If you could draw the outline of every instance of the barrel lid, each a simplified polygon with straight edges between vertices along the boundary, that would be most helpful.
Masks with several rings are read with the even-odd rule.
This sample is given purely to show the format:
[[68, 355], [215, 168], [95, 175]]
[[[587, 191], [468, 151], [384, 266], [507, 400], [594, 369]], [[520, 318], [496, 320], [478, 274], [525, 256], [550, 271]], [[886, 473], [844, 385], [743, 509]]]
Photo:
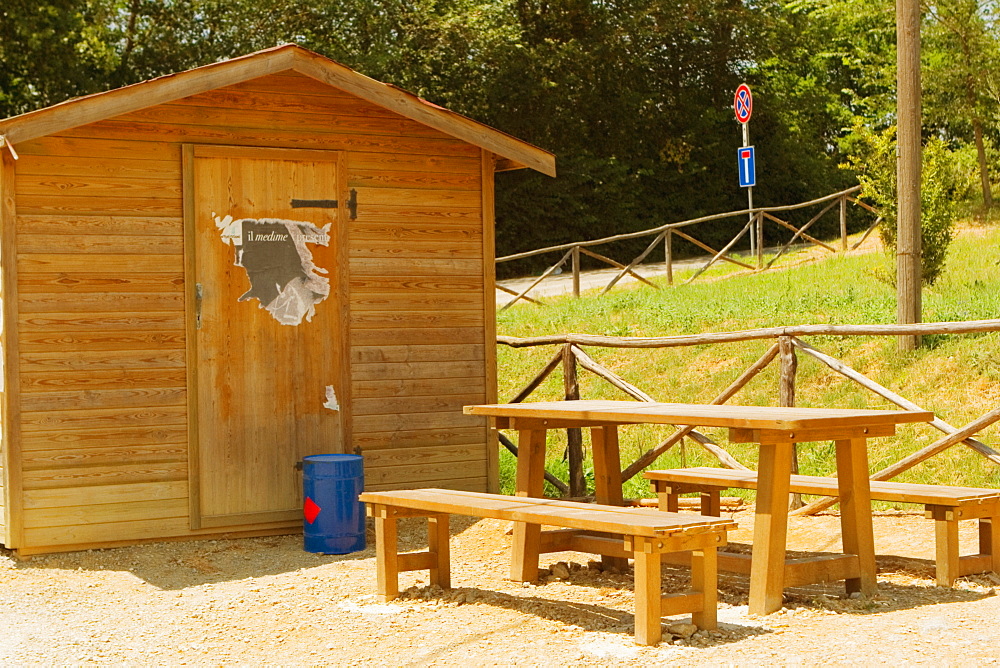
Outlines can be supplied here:
[[340, 462], [359, 461], [363, 459], [360, 455], [348, 454], [319, 454], [306, 456], [302, 459], [307, 462]]

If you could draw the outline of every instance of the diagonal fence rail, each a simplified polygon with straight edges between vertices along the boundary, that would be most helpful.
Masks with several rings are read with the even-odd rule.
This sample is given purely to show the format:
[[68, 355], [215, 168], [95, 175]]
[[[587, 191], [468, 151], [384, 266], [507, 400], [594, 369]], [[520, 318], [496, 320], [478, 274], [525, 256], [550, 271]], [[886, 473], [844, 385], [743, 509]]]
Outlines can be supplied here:
[[[540, 300], [528, 294], [548, 278], [570, 265], [573, 295], [579, 298], [581, 290], [581, 257], [586, 256], [617, 269], [617, 273], [601, 291], [604, 295], [628, 276], [655, 288], [661, 287], [639, 273], [638, 266], [662, 245], [665, 253], [664, 265], [667, 284], [674, 285], [674, 236], [710, 254], [710, 258], [684, 282], [690, 283], [718, 262], [726, 262], [747, 270], [764, 270], [769, 268], [797, 242], [807, 242], [832, 253], [839, 252], [837, 248], [808, 234], [807, 230], [829, 212], [837, 208], [839, 214], [840, 252], [848, 251], [847, 208], [850, 203], [877, 214], [873, 208], [855, 197], [862, 187], [856, 186], [824, 197], [793, 205], [755, 208], [710, 215], [665, 225], [645, 230], [586, 241], [562, 244], [500, 257], [494, 261], [498, 264], [548, 254], [561, 253], [558, 260], [520, 292], [497, 284], [498, 289], [515, 297], [499, 309], [504, 311], [518, 301], [541, 304]], [[794, 233], [765, 264], [762, 242], [756, 243], [756, 256], [748, 262], [732, 256], [732, 249], [748, 233], [762, 239], [765, 222]], [[730, 218], [748, 218], [747, 222], [731, 240], [719, 250], [691, 235], [692, 227]], [[641, 253], [625, 265], [592, 249], [606, 244], [652, 236], [651, 241]], [[798, 227], [776, 215], [810, 207], [822, 208], [805, 223]], [[879, 215], [850, 250], [860, 246], [883, 220]]]
[[[558, 367], [563, 369], [565, 400], [580, 399], [578, 369], [582, 369], [609, 383], [636, 400], [654, 402], [654, 398], [593, 358], [582, 347], [645, 349], [692, 346], [765, 340], [774, 340], [774, 344], [710, 403], [723, 405], [777, 359], [780, 366], [778, 394], [779, 406], [794, 406], [798, 353], [815, 360], [861, 387], [906, 410], [923, 411], [923, 407], [882, 385], [843, 362], [802, 340], [805, 336], [884, 336], [1000, 332], [1000, 319], [985, 320], [897, 325], [805, 325], [662, 337], [621, 337], [575, 334], [556, 335], [526, 338], [498, 336], [497, 343], [515, 348], [545, 346], [558, 346], [555, 355], [508, 403], [519, 403], [528, 398]], [[943, 434], [941, 438], [873, 474], [871, 480], [888, 480], [958, 444], [963, 444], [990, 462], [1000, 465], [1000, 453], [973, 436], [1000, 419], [999, 406], [962, 427], [955, 427], [938, 416], [928, 425]], [[621, 471], [622, 484], [652, 464], [663, 454], [686, 438], [695, 442], [728, 468], [748, 470], [747, 466], [739, 461], [723, 447], [693, 427], [685, 426], [643, 453]], [[567, 430], [567, 457], [569, 464], [569, 482], [564, 482], [548, 472], [545, 477], [565, 496], [578, 497], [586, 495], [583, 464], [582, 429], [571, 428]], [[811, 514], [825, 509], [837, 502], [828, 496], [794, 510], [797, 514]], [[516, 456], [516, 445], [501, 433], [501, 443]]]

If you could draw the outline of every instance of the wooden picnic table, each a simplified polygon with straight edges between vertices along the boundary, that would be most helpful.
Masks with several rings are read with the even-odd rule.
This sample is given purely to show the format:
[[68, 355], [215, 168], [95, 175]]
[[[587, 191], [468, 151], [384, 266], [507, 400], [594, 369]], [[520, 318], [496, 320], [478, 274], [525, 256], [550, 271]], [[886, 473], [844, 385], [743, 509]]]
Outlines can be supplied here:
[[[520, 436], [515, 488], [517, 496], [543, 497], [546, 430], [576, 427], [591, 429], [596, 502], [608, 505], [623, 504], [618, 434], [619, 424], [661, 424], [728, 428], [731, 442], [759, 444], [758, 485], [750, 583], [750, 614], [768, 614], [781, 608], [786, 571], [795, 575], [789, 579], [796, 584], [845, 579], [847, 591], [873, 595], [876, 590], [876, 571], [870, 497], [867, 438], [894, 435], [897, 424], [930, 421], [934, 416], [930, 411], [866, 410], [685, 404], [623, 401], [580, 400], [566, 401], [465, 406], [465, 414], [491, 416], [497, 429], [516, 429]], [[832, 555], [785, 563], [788, 502], [794, 443], [835, 440], [844, 555]], [[526, 581], [536, 579], [542, 527], [519, 523], [515, 525], [512, 579]]]

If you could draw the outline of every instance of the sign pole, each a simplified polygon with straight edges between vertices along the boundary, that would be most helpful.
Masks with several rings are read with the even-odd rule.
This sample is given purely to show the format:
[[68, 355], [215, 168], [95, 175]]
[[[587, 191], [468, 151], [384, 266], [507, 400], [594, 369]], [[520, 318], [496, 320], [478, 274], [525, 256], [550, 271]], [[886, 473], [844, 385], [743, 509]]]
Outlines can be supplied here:
[[[760, 254], [757, 245], [757, 232], [753, 223], [754, 216], [753, 211], [753, 185], [747, 188], [749, 216], [750, 228], [749, 232], [750, 238], [750, 248], [751, 256], [758, 256], [758, 269], [760, 266], [759, 258]], [[749, 135], [749, 122], [742, 122], [743, 146], [746, 147], [750, 146]]]
[[763, 247], [762, 218], [756, 217], [753, 210], [753, 187], [756, 183], [754, 149], [750, 144], [749, 135], [749, 123], [752, 113], [753, 103], [752, 94], [747, 84], [743, 83], [737, 87], [734, 97], [734, 111], [736, 119], [742, 126], [743, 146], [738, 149], [739, 180], [740, 186], [747, 188], [748, 206], [748, 230], [750, 237], [750, 252], [757, 260], [757, 269], [761, 268], [763, 264]]

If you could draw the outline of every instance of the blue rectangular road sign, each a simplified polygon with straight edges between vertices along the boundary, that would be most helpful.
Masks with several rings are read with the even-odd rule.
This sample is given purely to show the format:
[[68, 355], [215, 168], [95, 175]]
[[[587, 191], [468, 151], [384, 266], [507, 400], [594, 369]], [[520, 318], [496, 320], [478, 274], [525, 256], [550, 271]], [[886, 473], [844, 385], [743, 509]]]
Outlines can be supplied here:
[[754, 146], [738, 147], [738, 157], [739, 185], [742, 187], [751, 187], [755, 186], [756, 177], [755, 176], [755, 167]]

